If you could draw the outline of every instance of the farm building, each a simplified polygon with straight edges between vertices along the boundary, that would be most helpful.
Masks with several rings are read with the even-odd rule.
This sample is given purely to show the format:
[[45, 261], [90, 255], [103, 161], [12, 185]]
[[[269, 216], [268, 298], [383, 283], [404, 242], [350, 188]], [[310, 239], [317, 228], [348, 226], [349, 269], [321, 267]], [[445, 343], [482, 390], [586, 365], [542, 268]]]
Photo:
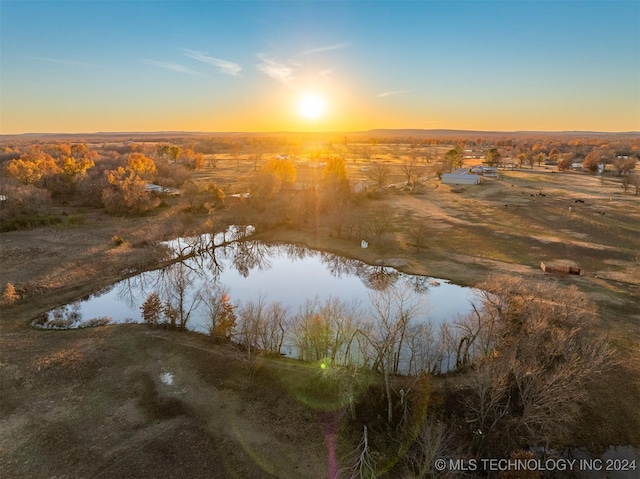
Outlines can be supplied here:
[[483, 165], [478, 165], [473, 167], [470, 171], [473, 173], [479, 174], [483, 176], [492, 177], [498, 177], [498, 172], [496, 167], [491, 167]]
[[541, 262], [540, 267], [544, 272], [553, 273], [558, 273], [580, 275], [581, 271], [581, 268], [579, 264], [573, 261], [569, 260], [558, 260], [554, 261]]
[[441, 180], [443, 184], [462, 185], [473, 185], [480, 184], [481, 180], [480, 176], [475, 174], [471, 174], [467, 168], [463, 168], [454, 171], [453, 173], [443, 174]]

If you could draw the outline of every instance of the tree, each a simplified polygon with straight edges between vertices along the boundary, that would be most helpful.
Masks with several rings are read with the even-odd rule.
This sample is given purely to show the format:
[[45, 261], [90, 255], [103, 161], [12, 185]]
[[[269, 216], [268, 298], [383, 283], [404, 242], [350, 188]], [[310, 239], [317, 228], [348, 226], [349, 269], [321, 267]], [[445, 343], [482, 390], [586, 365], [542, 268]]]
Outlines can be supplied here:
[[635, 188], [635, 196], [640, 196], [640, 174], [633, 174], [628, 176], [630, 176], [630, 178], [631, 182]]
[[383, 210], [369, 215], [367, 218], [367, 226], [370, 233], [378, 246], [381, 246], [387, 233], [391, 232], [393, 225], [393, 218], [394, 216], [392, 212], [388, 210]]
[[147, 298], [140, 308], [142, 313], [142, 317], [145, 323], [154, 327], [161, 323], [164, 307], [159, 295], [157, 292], [152, 292]]
[[572, 164], [571, 160], [567, 158], [563, 158], [557, 163], [557, 167], [559, 171], [565, 171], [570, 169]]
[[[542, 152], [535, 155], [535, 162], [536, 162], [538, 167], [540, 167], [543, 162], [545, 161], [546, 157], [546, 155]], [[536, 146], [538, 145], [533, 145]]]
[[297, 173], [295, 166], [292, 160], [288, 159], [271, 159], [262, 167], [261, 172], [272, 175], [280, 180], [283, 185], [290, 185], [294, 183], [296, 179]]
[[416, 248], [416, 252], [420, 253], [421, 248], [425, 246], [428, 235], [428, 229], [425, 223], [423, 222], [424, 220], [420, 219], [414, 224], [410, 227], [408, 231], [410, 240], [411, 240]]
[[404, 285], [399, 287], [391, 287], [370, 295], [372, 309], [373, 327], [367, 339], [376, 354], [372, 359], [372, 369], [381, 373], [384, 379], [387, 402], [387, 420], [390, 424], [393, 420], [393, 401], [390, 382], [390, 376], [398, 373], [403, 362], [403, 353], [407, 352], [404, 346], [405, 338], [410, 321], [417, 315], [422, 306], [419, 297], [412, 292], [408, 286]]
[[619, 176], [627, 174], [635, 169], [636, 164], [636, 160], [633, 158], [626, 158], [628, 159], [621, 158], [617, 158], [612, 162], [617, 171]]
[[204, 299], [209, 315], [209, 332], [210, 336], [219, 341], [230, 341], [235, 332], [237, 324], [237, 318], [235, 312], [236, 307], [231, 302], [227, 288], [216, 286], [206, 293]]
[[386, 164], [379, 161], [369, 167], [366, 173], [367, 177], [373, 181], [378, 188], [384, 188], [388, 183], [391, 172], [390, 167]]
[[601, 156], [601, 151], [596, 149], [590, 152], [585, 158], [582, 163], [583, 169], [587, 169], [589, 172], [593, 174], [597, 172], [600, 164], [602, 163]]
[[18, 159], [9, 161], [5, 168], [5, 175], [12, 177], [24, 184], [33, 184], [37, 186], [41, 186], [44, 178], [61, 172], [61, 170], [52, 156], [44, 152], [40, 146], [32, 146]]
[[466, 350], [475, 367], [470, 376], [470, 393], [465, 401], [467, 423], [472, 427], [476, 452], [484, 454], [496, 454], [500, 451], [515, 450], [525, 445], [544, 444], [566, 438], [579, 411], [580, 404], [587, 399], [586, 385], [613, 364], [613, 353], [608, 344], [593, 333], [597, 319], [596, 308], [587, 295], [574, 286], [564, 287], [554, 281], [531, 281], [508, 276], [493, 276], [481, 285], [474, 312], [462, 330], [461, 342], [466, 336]]
[[501, 159], [501, 155], [497, 149], [496, 148], [492, 148], [485, 153], [485, 163], [490, 166], [494, 166], [499, 164]]
[[340, 182], [346, 182], [347, 180], [346, 164], [343, 158], [333, 156], [326, 159], [326, 165], [322, 172], [322, 178], [326, 180]]
[[204, 205], [210, 212], [216, 209], [224, 208], [225, 204], [225, 200], [226, 196], [224, 192], [219, 186], [214, 183], [209, 183], [206, 187], [205, 191], [207, 192], [208, 196], [208, 201], [205, 202]]
[[186, 330], [191, 315], [202, 301], [202, 295], [201, 288], [198, 284], [195, 277], [195, 271], [191, 269], [183, 262], [178, 262], [164, 269], [163, 296], [165, 299], [165, 306], [164, 310], [165, 314], [169, 319], [171, 329], [177, 329]]
[[308, 361], [323, 361], [326, 366], [350, 365], [353, 359], [352, 355], [358, 352], [351, 350], [357, 330], [356, 322], [360, 314], [358, 304], [347, 304], [335, 298], [328, 298], [321, 304], [316, 297], [315, 301], [307, 300], [294, 317], [291, 324], [292, 336], [299, 358]]
[[158, 156], [163, 157], [169, 160], [170, 162], [177, 163], [182, 156], [183, 151], [180, 146], [167, 144], [162, 144], [157, 147], [157, 152]]
[[141, 153], [132, 153], [128, 156], [127, 163], [127, 169], [142, 179], [148, 180], [152, 178], [157, 172], [156, 166], [154, 160]]
[[462, 167], [463, 161], [462, 149], [459, 144], [455, 148], [450, 150], [446, 152], [444, 157], [444, 161], [450, 165], [451, 169], [458, 168]]
[[107, 212], [119, 214], [139, 214], [144, 213], [152, 209], [159, 203], [158, 199], [150, 195], [146, 190], [146, 182], [139, 177], [135, 172], [125, 168], [119, 167], [117, 170], [105, 171], [105, 175], [110, 186], [102, 190], [102, 200]]
[[402, 160], [400, 167], [405, 176], [407, 184], [413, 184], [412, 179], [420, 174], [422, 168], [418, 160], [418, 157], [415, 151], [412, 151], [410, 155]]
[[15, 289], [14, 285], [11, 283], [7, 283], [4, 291], [2, 295], [2, 304], [11, 304], [20, 298]]

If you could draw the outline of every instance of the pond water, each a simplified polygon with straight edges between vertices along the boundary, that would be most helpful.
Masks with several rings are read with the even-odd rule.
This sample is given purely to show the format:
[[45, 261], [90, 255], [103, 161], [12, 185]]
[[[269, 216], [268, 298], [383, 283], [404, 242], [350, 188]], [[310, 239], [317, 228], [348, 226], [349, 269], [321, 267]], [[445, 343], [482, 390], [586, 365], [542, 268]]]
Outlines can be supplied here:
[[[471, 311], [471, 302], [475, 290], [449, 283], [445, 280], [401, 273], [390, 267], [369, 265], [360, 261], [309, 249], [303, 246], [286, 244], [269, 245], [252, 240], [226, 242], [218, 235], [213, 239], [207, 236], [190, 240], [180, 239], [166, 244], [177, 254], [187, 259], [171, 266], [137, 275], [119, 282], [107, 289], [88, 298], [61, 307], [36, 320], [33, 326], [49, 328], [77, 328], [109, 323], [142, 322], [140, 307], [150, 293], [165, 291], [170, 283], [175, 283], [176, 279], [172, 273], [179, 267], [184, 281], [190, 282], [185, 289], [186, 297], [218, 284], [228, 290], [231, 303], [235, 305], [262, 297], [268, 302], [279, 302], [294, 313], [308, 300], [334, 298], [347, 302], [359, 301], [364, 304], [368, 303], [372, 292], [404, 284], [426, 300], [427, 312], [422, 319], [428, 319], [435, 323], [450, 321]], [[208, 332], [207, 311], [198, 305], [193, 311], [187, 325], [188, 330]], [[190, 306], [190, 298], [185, 303]]]
[[[80, 328], [106, 324], [143, 322], [141, 307], [151, 293], [157, 293], [163, 303], [169, 302], [176, 310], [185, 312], [176, 322], [193, 331], [209, 334], [211, 326], [211, 304], [220, 304], [219, 300], [211, 301], [214, 295], [226, 294], [236, 310], [249, 303], [261, 301], [267, 306], [277, 302], [292, 316], [308, 307], [310, 302], [316, 301], [314, 308], [329, 300], [337, 300], [346, 305], [359, 305], [360, 310], [368, 311], [371, 319], [372, 300], [389, 291], [403, 291], [405, 304], [420, 304], [414, 310], [415, 323], [434, 325], [449, 323], [471, 311], [476, 290], [452, 284], [445, 280], [402, 273], [390, 267], [373, 265], [293, 244], [267, 244], [246, 238], [234, 230], [225, 234], [179, 239], [166, 244], [175, 261], [162, 268], [132, 276], [99, 293], [55, 309], [36, 318], [32, 324], [37, 328], [56, 329]], [[300, 350], [284, 334], [277, 347], [268, 346], [271, 351], [297, 357]], [[441, 358], [438, 364], [450, 368], [450, 361]]]

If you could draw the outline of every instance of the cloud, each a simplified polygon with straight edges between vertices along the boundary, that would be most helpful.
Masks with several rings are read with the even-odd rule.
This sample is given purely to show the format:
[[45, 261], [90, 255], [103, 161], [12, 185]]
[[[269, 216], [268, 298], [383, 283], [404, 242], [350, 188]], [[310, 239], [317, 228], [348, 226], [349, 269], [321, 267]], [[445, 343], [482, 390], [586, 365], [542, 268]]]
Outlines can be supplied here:
[[142, 62], [148, 65], [166, 69], [177, 72], [192, 75], [201, 75], [201, 73], [194, 71], [189, 68], [179, 64], [170, 63], [147, 59], [143, 59]]
[[76, 66], [96, 68], [102, 68], [100, 65], [89, 63], [70, 60], [40, 57], [30, 56], [24, 56], [22, 57], [30, 59], [44, 62], [49, 63], [66, 65], [71, 66]]
[[394, 95], [402, 94], [407, 92], [410, 90], [397, 90], [393, 91], [389, 91], [381, 93], [376, 96], [379, 98], [381, 98]]
[[186, 56], [201, 62], [212, 65], [219, 68], [222, 73], [233, 76], [237, 76], [242, 69], [242, 68], [239, 64], [224, 60], [209, 56], [206, 54], [201, 52], [189, 50], [184, 50]]
[[332, 68], [328, 68], [319, 72], [320, 77], [324, 78], [328, 78], [330, 76], [334, 74], [334, 69]]
[[334, 50], [337, 50], [345, 48], [350, 44], [346, 43], [342, 43], [340, 44], [336, 44], [307, 50], [300, 53], [299, 56], [304, 56], [311, 55], [317, 53]]
[[290, 84], [294, 77], [295, 69], [292, 65], [274, 60], [259, 54], [258, 56], [262, 62], [256, 65], [256, 67], [268, 76], [287, 85]]

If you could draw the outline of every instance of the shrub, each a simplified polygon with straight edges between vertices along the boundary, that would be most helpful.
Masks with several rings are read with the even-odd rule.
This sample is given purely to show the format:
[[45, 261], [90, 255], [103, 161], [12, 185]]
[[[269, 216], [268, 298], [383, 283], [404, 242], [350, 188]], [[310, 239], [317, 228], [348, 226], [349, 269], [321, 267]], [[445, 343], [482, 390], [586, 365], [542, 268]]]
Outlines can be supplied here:
[[113, 235], [112, 238], [112, 242], [116, 247], [119, 246], [120, 246], [125, 243], [125, 241], [121, 236], [117, 235]]
[[5, 304], [10, 304], [14, 302], [19, 299], [19, 295], [16, 292], [14, 285], [11, 283], [7, 283], [4, 291], [2, 295], [2, 303]]
[[18, 214], [11, 217], [6, 217], [0, 218], [0, 232], [5, 232], [28, 229], [34, 228], [40, 226], [49, 226], [59, 224], [62, 222], [62, 217], [55, 215], [23, 214]]

